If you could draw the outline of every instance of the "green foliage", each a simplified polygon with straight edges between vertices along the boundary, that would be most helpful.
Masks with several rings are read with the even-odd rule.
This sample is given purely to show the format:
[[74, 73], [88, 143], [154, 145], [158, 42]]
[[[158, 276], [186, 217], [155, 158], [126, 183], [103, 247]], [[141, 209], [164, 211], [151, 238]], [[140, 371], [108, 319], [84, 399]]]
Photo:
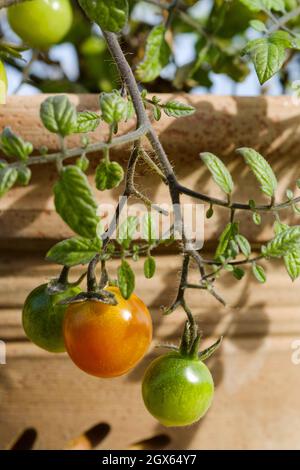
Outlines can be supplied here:
[[0, 169], [0, 197], [2, 197], [5, 193], [11, 189], [17, 180], [18, 176], [18, 171], [14, 168], [7, 166], [6, 166]]
[[155, 259], [154, 257], [149, 255], [146, 259], [144, 263], [144, 274], [147, 279], [149, 279], [153, 277], [155, 273], [156, 265]]
[[74, 237], [62, 241], [58, 243], [51, 248], [46, 255], [47, 259], [58, 264], [64, 265], [70, 267], [75, 266], [81, 264], [85, 264], [91, 261], [95, 255], [101, 251], [102, 243], [101, 239], [97, 238], [91, 239], [80, 237]]
[[118, 284], [123, 297], [127, 300], [131, 295], [134, 289], [135, 285], [135, 276], [133, 271], [129, 264], [126, 260], [122, 260], [122, 262], [119, 268], [117, 273], [118, 275]]
[[33, 151], [33, 147], [30, 142], [26, 142], [20, 137], [13, 133], [9, 127], [5, 127], [1, 135], [0, 144], [0, 148], [4, 154], [10, 157], [14, 157], [22, 161], [26, 162], [29, 156]]
[[251, 252], [251, 246], [249, 242], [243, 235], [239, 234], [237, 234], [234, 238], [244, 256], [247, 258], [250, 256]]
[[24, 165], [23, 165], [17, 168], [18, 175], [17, 178], [17, 183], [23, 186], [27, 186], [29, 184], [32, 174], [30, 168]]
[[282, 31], [277, 31], [268, 36], [250, 41], [244, 49], [245, 54], [249, 54], [254, 64], [257, 75], [261, 84], [265, 83], [268, 80], [281, 68], [285, 60], [286, 55], [285, 54], [286, 49], [294, 47], [293, 43], [288, 32]]
[[250, 167], [261, 186], [262, 192], [271, 197], [275, 196], [275, 192], [277, 187], [277, 180], [275, 175], [271, 167], [265, 159], [257, 152], [253, 149], [249, 148], [241, 148], [237, 150], [244, 158], [246, 164]]
[[148, 213], [143, 216], [142, 223], [142, 237], [151, 245], [156, 241], [157, 237], [157, 229], [155, 221], [151, 213]]
[[170, 117], [183, 117], [191, 115], [195, 112], [195, 108], [192, 106], [180, 102], [176, 100], [170, 100], [162, 106], [163, 109], [166, 115]]
[[138, 79], [143, 82], [150, 82], [157, 78], [164, 67], [168, 64], [170, 56], [170, 48], [165, 39], [165, 35], [166, 31], [164, 25], [160, 25], [153, 28], [149, 35], [147, 39], [145, 51], [145, 55], [143, 61], [138, 64], [136, 71], [136, 75]]
[[127, 0], [96, 0], [79, 0], [80, 5], [90, 20], [95, 22], [105, 31], [115, 32], [119, 32], [125, 25], [127, 21], [128, 17], [128, 4]]
[[96, 229], [99, 219], [96, 214], [97, 204], [94, 198], [86, 176], [76, 165], [69, 165], [63, 169], [58, 180], [53, 189], [56, 211], [69, 226], [76, 233], [83, 237], [90, 238], [94, 238], [96, 233]]
[[103, 159], [97, 167], [96, 170], [95, 181], [97, 189], [103, 191], [109, 189], [116, 188], [122, 181], [124, 177], [124, 171], [122, 167], [119, 163], [107, 161], [106, 159]]
[[50, 132], [58, 134], [64, 137], [70, 134], [72, 134], [77, 127], [77, 115], [75, 107], [69, 100], [67, 96], [63, 95], [57, 95], [59, 96], [50, 97], [45, 100], [41, 105], [40, 112], [40, 116], [42, 121], [44, 125]]
[[258, 281], [258, 282], [263, 283], [264, 283], [266, 282], [266, 278], [265, 271], [263, 267], [254, 262], [252, 264], [252, 270], [253, 274]]
[[102, 93], [100, 96], [100, 108], [102, 113], [101, 118], [107, 123], [111, 125], [119, 122], [126, 119], [128, 114], [128, 103], [116, 90], [111, 93]]
[[300, 248], [300, 226], [297, 225], [278, 232], [274, 239], [269, 242], [266, 246], [262, 247], [262, 253], [267, 257], [281, 257]]
[[230, 245], [230, 242], [233, 241], [238, 233], [238, 224], [235, 222], [227, 224], [219, 239], [219, 242], [216, 251], [215, 255], [215, 259], [218, 260], [222, 257], [225, 258], [231, 258], [233, 253], [232, 252], [232, 245]]
[[[300, 244], [299, 242], [299, 246], [293, 249], [283, 256], [285, 266], [288, 273], [293, 282], [295, 280], [300, 276]], [[285, 231], [289, 229], [289, 226], [285, 224], [276, 221], [274, 225], [275, 233], [278, 234]]]
[[100, 116], [96, 112], [88, 111], [83, 111], [85, 112], [81, 112], [77, 113], [77, 122], [74, 130], [72, 131], [75, 133], [85, 133], [92, 132], [96, 130], [100, 123]]
[[205, 152], [200, 155], [202, 160], [206, 165], [211, 173], [216, 184], [227, 194], [231, 194], [233, 190], [233, 183], [232, 178], [228, 170], [220, 159], [213, 154], [208, 152]]

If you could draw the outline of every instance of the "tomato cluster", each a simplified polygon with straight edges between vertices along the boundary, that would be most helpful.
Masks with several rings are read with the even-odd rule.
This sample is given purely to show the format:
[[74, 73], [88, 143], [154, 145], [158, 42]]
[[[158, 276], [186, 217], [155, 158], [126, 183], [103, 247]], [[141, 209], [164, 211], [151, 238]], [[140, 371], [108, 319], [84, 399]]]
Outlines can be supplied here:
[[[118, 287], [107, 287], [106, 291], [113, 295], [116, 301], [115, 305], [88, 299], [81, 302], [62, 303], [65, 299], [76, 296], [80, 291], [80, 287], [70, 288], [61, 293], [53, 295], [49, 292], [48, 285], [44, 284], [33, 290], [26, 299], [23, 310], [23, 327], [29, 339], [37, 345], [51, 352], [62, 352], [66, 350], [72, 361], [81, 369], [87, 373], [102, 378], [116, 377], [127, 373], [141, 360], [149, 348], [152, 337], [152, 325], [151, 316], [144, 302], [133, 293], [127, 301], [123, 298]], [[206, 412], [211, 404], [214, 390], [213, 380], [208, 368], [198, 357], [179, 350], [160, 357], [153, 361], [147, 369], [142, 384], [142, 393], [145, 406], [152, 415], [165, 426], [186, 426], [198, 421]]]

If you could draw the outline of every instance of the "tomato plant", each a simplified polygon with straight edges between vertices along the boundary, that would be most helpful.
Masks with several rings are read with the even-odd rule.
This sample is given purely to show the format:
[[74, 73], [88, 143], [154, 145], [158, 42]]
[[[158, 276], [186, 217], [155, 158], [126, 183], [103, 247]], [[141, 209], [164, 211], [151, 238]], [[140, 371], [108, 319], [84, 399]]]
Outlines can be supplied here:
[[44, 284], [35, 288], [28, 296], [24, 304], [22, 316], [22, 321], [24, 330], [29, 339], [38, 346], [51, 352], [64, 352], [65, 350], [62, 325], [66, 309], [66, 305], [59, 304], [61, 301], [80, 292], [80, 288], [76, 287], [68, 289], [61, 293], [53, 294], [48, 293], [48, 284]]
[[8, 19], [12, 28], [19, 37], [30, 47], [41, 49], [46, 49], [55, 44], [61, 41], [71, 28], [73, 16], [71, 4], [69, 0], [31, 0], [30, 2], [26, 2], [11, 6], [8, 10]]
[[66, 312], [63, 329], [66, 348], [70, 357], [77, 366], [89, 374], [105, 378], [123, 375], [131, 369], [143, 358], [149, 347], [152, 337], [152, 323], [150, 314], [144, 302], [133, 293], [126, 301], [122, 296], [120, 290], [116, 287], [107, 287], [108, 291], [114, 294], [117, 304], [113, 305], [87, 300], [81, 303], [74, 303], [69, 305]]
[[[144, 256], [144, 277], [150, 280], [156, 273], [155, 249], [173, 242], [182, 259], [182, 263], [176, 297], [169, 307], [164, 308], [164, 314], [170, 314], [180, 307], [186, 315], [187, 321], [179, 348], [172, 346], [173, 352], [154, 361], [146, 372], [143, 384], [143, 397], [147, 408], [162, 424], [180, 426], [193, 423], [206, 413], [213, 396], [213, 380], [204, 362], [220, 343], [199, 353], [199, 329], [187, 300], [190, 289], [198, 289], [199, 297], [204, 290], [224, 306], [225, 301], [216, 290], [215, 280], [225, 273], [231, 273], [234, 280], [240, 280], [248, 268], [259, 283], [267, 282], [262, 263], [280, 257], [292, 281], [300, 277], [300, 225], [289, 226], [288, 221], [281, 220], [283, 210], [291, 209], [298, 216], [300, 198], [288, 187], [283, 198], [279, 193], [277, 176], [268, 161], [257, 150], [247, 147], [237, 148], [237, 157], [255, 177], [264, 201], [235, 201], [234, 196], [237, 183], [222, 159], [210, 152], [201, 152], [200, 164], [205, 166], [222, 195], [215, 197], [186, 187], [178, 178], [151, 121], [161, 119], [163, 114], [174, 119], [190, 117], [197, 109], [176, 99], [164, 99], [151, 94], [142, 86], [190, 90], [197, 85], [211, 87], [214, 73], [225, 74], [236, 82], [243, 81], [249, 72], [247, 60], [253, 62], [259, 82], [263, 84], [282, 69], [281, 82], [286, 82], [288, 75], [287, 65], [300, 49], [299, 19], [300, 7], [291, 0], [239, 0], [211, 2], [211, 8], [206, 18], [198, 19], [193, 12], [194, 0], [162, 2], [151, 0], [151, 8], [155, 7], [157, 24], [139, 25], [135, 15], [136, 1], [118, 0], [81, 0], [75, 7], [75, 27], [71, 28], [72, 10], [68, 0], [34, 0], [9, 7], [8, 17], [12, 27], [28, 45], [43, 52], [36, 56], [52, 66], [58, 66], [45, 49], [63, 39], [67, 33], [78, 55], [80, 71], [78, 81], [67, 81], [64, 71], [59, 80], [44, 80], [30, 72], [31, 61], [23, 69], [25, 79], [44, 91], [100, 91], [98, 109], [79, 111], [67, 95], [48, 96], [41, 104], [40, 116], [43, 126], [57, 138], [59, 150], [51, 153], [44, 147], [33, 156], [34, 146], [6, 126], [0, 137], [0, 147], [4, 158], [0, 160], [0, 196], [4, 195], [17, 184], [29, 185], [32, 165], [54, 163], [58, 177], [53, 187], [55, 210], [75, 235], [54, 245], [47, 253], [47, 259], [61, 266], [61, 275], [47, 285], [40, 286], [28, 296], [24, 306], [23, 323], [26, 334], [36, 344], [50, 351], [66, 350], [75, 364], [87, 373], [100, 377], [114, 377], [127, 373], [142, 359], [150, 344], [152, 335], [151, 317], [145, 303], [135, 295], [135, 261]], [[189, 238], [181, 202], [186, 195], [207, 205], [207, 220], [220, 208], [228, 214], [227, 223], [221, 228], [215, 253], [208, 258]], [[175, 218], [166, 238], [156, 234], [152, 211], [163, 213], [163, 209], [148, 197], [144, 188], [136, 187], [136, 168], [142, 159], [145, 168], [153, 172], [167, 188]], [[265, 213], [274, 216], [273, 235], [256, 255], [240, 224], [240, 213], [245, 211], [255, 225], [263, 224]], [[112, 222], [103, 228], [94, 192], [122, 189]], [[195, 41], [190, 63], [180, 67], [176, 65], [174, 45], [181, 33], [192, 34]], [[146, 210], [141, 221], [134, 215], [120, 222], [125, 200], [132, 196], [143, 202]], [[19, 70], [23, 49], [1, 41], [0, 56]], [[80, 291], [66, 281], [70, 269], [86, 264], [86, 291]], [[131, 146], [126, 172], [118, 162], [111, 161], [111, 149], [125, 144]], [[93, 188], [86, 174], [90, 158], [97, 158]], [[135, 116], [137, 127], [121, 135], [122, 125]], [[195, 284], [188, 282], [191, 262], [197, 269], [198, 278]], [[82, 134], [77, 147], [69, 148], [67, 137]], [[112, 258], [119, 259], [116, 274], [112, 275], [108, 265]], [[106, 140], [88, 139], [98, 128]], [[248, 39], [249, 28], [256, 30], [257, 37]], [[172, 65], [173, 72], [165, 79], [167, 65]], [[2, 82], [6, 88], [5, 73], [1, 63]], [[133, 239], [141, 227], [139, 244]], [[113, 78], [108, 70], [113, 61]], [[101, 28], [101, 37], [93, 24]], [[120, 89], [113, 89], [113, 84], [120, 84]], [[147, 137], [150, 148], [143, 145]], [[101, 275], [96, 269], [101, 263]]]

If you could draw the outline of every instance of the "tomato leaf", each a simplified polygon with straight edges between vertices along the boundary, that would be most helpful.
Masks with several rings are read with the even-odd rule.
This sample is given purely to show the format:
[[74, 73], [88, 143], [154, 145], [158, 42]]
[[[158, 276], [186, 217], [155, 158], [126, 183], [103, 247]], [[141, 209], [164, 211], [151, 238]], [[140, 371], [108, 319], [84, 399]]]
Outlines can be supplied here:
[[53, 246], [48, 252], [46, 256], [47, 259], [56, 263], [70, 267], [81, 264], [85, 264], [91, 261], [95, 255], [101, 251], [102, 244], [102, 240], [98, 238], [90, 239], [85, 238], [81, 237], [73, 237], [62, 241]]
[[145, 261], [144, 264], [144, 274], [147, 279], [149, 279], [153, 277], [155, 273], [156, 265], [155, 258], [151, 256], [148, 256]]
[[251, 247], [249, 242], [243, 235], [239, 234], [238, 233], [235, 237], [235, 241], [236, 241], [241, 251], [247, 259], [250, 256], [251, 252]]
[[143, 82], [150, 82], [157, 78], [164, 67], [168, 64], [170, 55], [170, 50], [169, 46], [165, 40], [165, 36], [166, 30], [162, 24], [153, 28], [148, 37], [146, 42], [145, 53], [143, 61], [138, 64], [136, 71], [136, 75], [138, 79]]
[[77, 122], [74, 130], [72, 131], [75, 133], [86, 133], [95, 131], [98, 126], [99, 126], [100, 122], [100, 116], [96, 112], [88, 111], [83, 111], [85, 112], [81, 112], [77, 113]]
[[166, 115], [170, 117], [182, 117], [191, 115], [195, 112], [195, 108], [194, 107], [178, 101], [174, 100], [170, 100], [162, 106], [163, 109]]
[[257, 179], [261, 185], [262, 192], [271, 197], [274, 196], [277, 186], [277, 180], [275, 175], [271, 167], [264, 157], [257, 152], [253, 149], [249, 148], [241, 148], [236, 151], [243, 156], [245, 162], [251, 169]]
[[23, 186], [27, 186], [29, 184], [31, 177], [32, 173], [29, 167], [25, 166], [22, 166], [17, 169], [18, 174], [17, 179], [17, 183]]
[[215, 255], [215, 259], [218, 259], [222, 256], [229, 256], [231, 255], [230, 251], [229, 246], [230, 241], [234, 239], [238, 232], [238, 224], [234, 222], [235, 223], [230, 223], [226, 226], [219, 239], [219, 243], [218, 244]]
[[9, 127], [5, 127], [1, 135], [0, 143], [0, 147], [4, 154], [10, 157], [15, 157], [24, 162], [28, 159], [29, 155], [33, 152], [33, 145], [29, 142], [24, 141], [22, 138], [13, 133]]
[[228, 170], [222, 161], [218, 157], [211, 153], [207, 152], [204, 152], [199, 155], [209, 170], [216, 184], [227, 194], [231, 194], [233, 190], [233, 183], [232, 178]]
[[271, 257], [281, 257], [286, 255], [290, 252], [300, 249], [300, 224], [286, 229], [279, 232], [267, 245], [262, 247], [262, 252], [264, 256]]
[[128, 116], [129, 108], [128, 102], [116, 91], [109, 93], [101, 93], [99, 98], [100, 108], [102, 113], [101, 117], [106, 123], [111, 124], [117, 123], [123, 120], [126, 120]]
[[257, 75], [261, 84], [265, 83], [268, 80], [281, 68], [285, 60], [285, 49], [294, 47], [293, 42], [287, 32], [283, 31], [277, 31], [268, 36], [250, 41], [244, 49], [244, 54], [249, 54], [254, 64]]
[[119, 163], [107, 161], [103, 159], [96, 169], [95, 182], [97, 189], [103, 191], [109, 189], [116, 188], [122, 181], [124, 177], [124, 171], [122, 167]]
[[90, 20], [95, 22], [105, 31], [115, 32], [119, 32], [126, 25], [128, 18], [128, 0], [79, 0], [79, 4], [86, 14]]
[[258, 12], [266, 9], [270, 11], [272, 10], [278, 12], [285, 12], [285, 4], [284, 0], [241, 0], [239, 1], [248, 7], [251, 11]]
[[96, 230], [99, 219], [96, 214], [97, 204], [94, 198], [86, 176], [76, 165], [69, 165], [63, 169], [60, 175], [60, 178], [54, 187], [54, 194], [55, 206], [58, 213], [62, 218], [70, 227], [70, 228], [83, 237], [91, 238], [95, 237]]
[[135, 285], [135, 275], [127, 261], [123, 260], [122, 261], [121, 265], [118, 269], [118, 283], [122, 296], [126, 299], [128, 299], [132, 293], [134, 289]]
[[18, 176], [18, 172], [16, 168], [12, 168], [8, 166], [5, 167], [0, 169], [0, 197], [1, 197], [8, 191], [12, 188], [16, 181]]
[[50, 132], [58, 134], [64, 137], [74, 132], [74, 128], [76, 131], [77, 121], [77, 115], [76, 111], [75, 106], [71, 103], [66, 95], [57, 95], [59, 96], [50, 97], [45, 100], [41, 105], [40, 110], [40, 117], [44, 125]]
[[255, 264], [257, 263], [252, 263], [252, 271], [256, 279], [261, 283], [265, 283], [266, 279], [264, 268], [262, 266]]

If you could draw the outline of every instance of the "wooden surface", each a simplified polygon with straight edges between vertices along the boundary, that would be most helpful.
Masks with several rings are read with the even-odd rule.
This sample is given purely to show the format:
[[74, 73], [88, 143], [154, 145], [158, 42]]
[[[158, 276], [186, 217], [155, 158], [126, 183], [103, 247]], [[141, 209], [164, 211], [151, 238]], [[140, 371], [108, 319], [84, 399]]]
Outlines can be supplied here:
[[[33, 167], [33, 182], [28, 188], [16, 188], [0, 200], [0, 339], [5, 342], [7, 350], [7, 365], [0, 365], [0, 448], [19, 447], [18, 436], [27, 436], [36, 449], [92, 448], [89, 437], [95, 425], [99, 436], [94, 443], [98, 448], [109, 449], [145, 448], [198, 449], [300, 449], [300, 366], [292, 363], [293, 342], [300, 339], [299, 282], [291, 283], [280, 261], [267, 265], [267, 283], [263, 286], [256, 283], [249, 273], [241, 282], [233, 281], [230, 272], [217, 283], [218, 290], [228, 303], [224, 309], [207, 292], [190, 291], [189, 303], [204, 333], [204, 348], [221, 335], [225, 336], [222, 348], [209, 362], [217, 386], [214, 404], [205, 418], [192, 427], [181, 429], [168, 429], [161, 426], [145, 411], [141, 398], [140, 387], [143, 371], [152, 358], [161, 352], [154, 347], [161, 342], [178, 342], [185, 316], [180, 310], [167, 317], [162, 317], [160, 306], [169, 304], [173, 300], [179, 275], [181, 257], [160, 252], [157, 258], [157, 273], [153, 280], [144, 280], [141, 260], [135, 265], [137, 292], [150, 308], [154, 324], [154, 339], [151, 350], [142, 363], [126, 377], [110, 380], [100, 380], [82, 373], [73, 365], [65, 354], [55, 355], [43, 351], [27, 341], [21, 326], [21, 309], [26, 296], [37, 285], [57, 275], [57, 267], [44, 261], [44, 254], [54, 241], [72, 234], [54, 212], [51, 190], [56, 175], [54, 166]], [[300, 107], [289, 97], [233, 98], [229, 97], [191, 96], [177, 98], [189, 100], [198, 109], [194, 116], [179, 120], [164, 117], [156, 127], [180, 180], [189, 186], [214, 195], [219, 194], [198, 157], [200, 151], [212, 151], [222, 157], [231, 170], [237, 187], [234, 198], [245, 203], [250, 197], [264, 200], [257, 189], [257, 184], [233, 149], [242, 146], [254, 146], [269, 158], [280, 180], [278, 201], [287, 187], [293, 188], [295, 180], [299, 177]], [[46, 143], [51, 151], [56, 149], [55, 138], [41, 127], [38, 121], [38, 106], [43, 98], [10, 98], [7, 106], [0, 107], [0, 128], [9, 125], [26, 139], [33, 141], [36, 148]], [[154, 175], [144, 177], [145, 169], [140, 167], [137, 184], [158, 203], [169, 201], [167, 191]], [[273, 219], [269, 218], [263, 229], [254, 225], [249, 214], [241, 215], [241, 231], [257, 244], [271, 237]], [[214, 218], [205, 224], [205, 238], [215, 244], [221, 229], [228, 220], [228, 213], [220, 208]], [[96, 109], [97, 96], [71, 96], [80, 109]], [[96, 200], [115, 203], [119, 192], [97, 193]], [[125, 164], [128, 157], [127, 147], [114, 151], [114, 157]], [[93, 181], [93, 172], [100, 154], [93, 159], [89, 176]], [[101, 126], [92, 139], [105, 136], [105, 128]], [[112, 274], [116, 271], [117, 261], [108, 263]], [[79, 144], [71, 137], [68, 146]], [[297, 218], [287, 217], [290, 223], [297, 223]], [[121, 132], [134, 125], [130, 122]], [[197, 280], [193, 271], [190, 281]], [[73, 277], [77, 276], [78, 270], [74, 268]]]
[[[181, 182], [190, 187], [211, 195], [223, 197], [199, 159], [199, 152], [204, 151], [211, 151], [222, 157], [231, 170], [235, 184], [234, 201], [247, 202], [251, 198], [259, 202], [267, 201], [261, 194], [258, 184], [234, 149], [243, 146], [252, 146], [264, 154], [272, 165], [280, 182], [276, 197], [278, 201], [285, 199], [285, 190], [289, 188], [294, 189], [296, 180], [299, 176], [298, 165], [300, 138], [300, 107], [291, 97], [265, 97], [249, 98], [209, 96], [161, 95], [162, 100], [174, 98], [189, 102], [196, 107], [196, 113], [188, 118], [175, 119], [164, 116], [160, 122], [154, 125]], [[60, 239], [70, 235], [70, 231], [55, 213], [53, 206], [52, 187], [57, 177], [54, 165], [33, 166], [33, 180], [27, 188], [16, 188], [0, 200], [0, 239]], [[37, 150], [43, 143], [47, 145], [50, 151], [57, 150], [56, 137], [42, 127], [38, 116], [40, 103], [45, 97], [40, 95], [31, 97], [10, 97], [6, 106], [0, 107], [0, 130], [5, 126], [10, 126], [24, 138], [32, 141]], [[145, 167], [139, 166], [137, 186], [157, 203], [169, 202], [168, 190], [154, 175], [145, 171]], [[241, 229], [251, 240], [264, 241], [272, 236], [273, 217], [267, 217], [263, 228], [255, 226], [251, 221], [251, 214], [241, 214]], [[218, 209], [214, 218], [206, 223], [205, 232], [207, 241], [217, 238], [228, 217], [227, 210]], [[81, 109], [97, 109], [97, 95], [72, 95], [71, 100]], [[114, 191], [102, 193], [95, 190], [96, 199], [100, 204], [104, 202], [116, 204], [121, 188]], [[125, 166], [128, 156], [128, 147], [115, 149], [113, 156]], [[103, 123], [91, 137], [92, 141], [105, 138], [107, 129]], [[91, 182], [93, 182], [94, 169], [102, 155], [94, 155], [90, 171]], [[68, 146], [72, 147], [79, 144], [78, 136], [68, 138]], [[120, 127], [120, 133], [132, 128], [135, 123], [131, 122]], [[188, 198], [182, 200], [189, 202]]]

